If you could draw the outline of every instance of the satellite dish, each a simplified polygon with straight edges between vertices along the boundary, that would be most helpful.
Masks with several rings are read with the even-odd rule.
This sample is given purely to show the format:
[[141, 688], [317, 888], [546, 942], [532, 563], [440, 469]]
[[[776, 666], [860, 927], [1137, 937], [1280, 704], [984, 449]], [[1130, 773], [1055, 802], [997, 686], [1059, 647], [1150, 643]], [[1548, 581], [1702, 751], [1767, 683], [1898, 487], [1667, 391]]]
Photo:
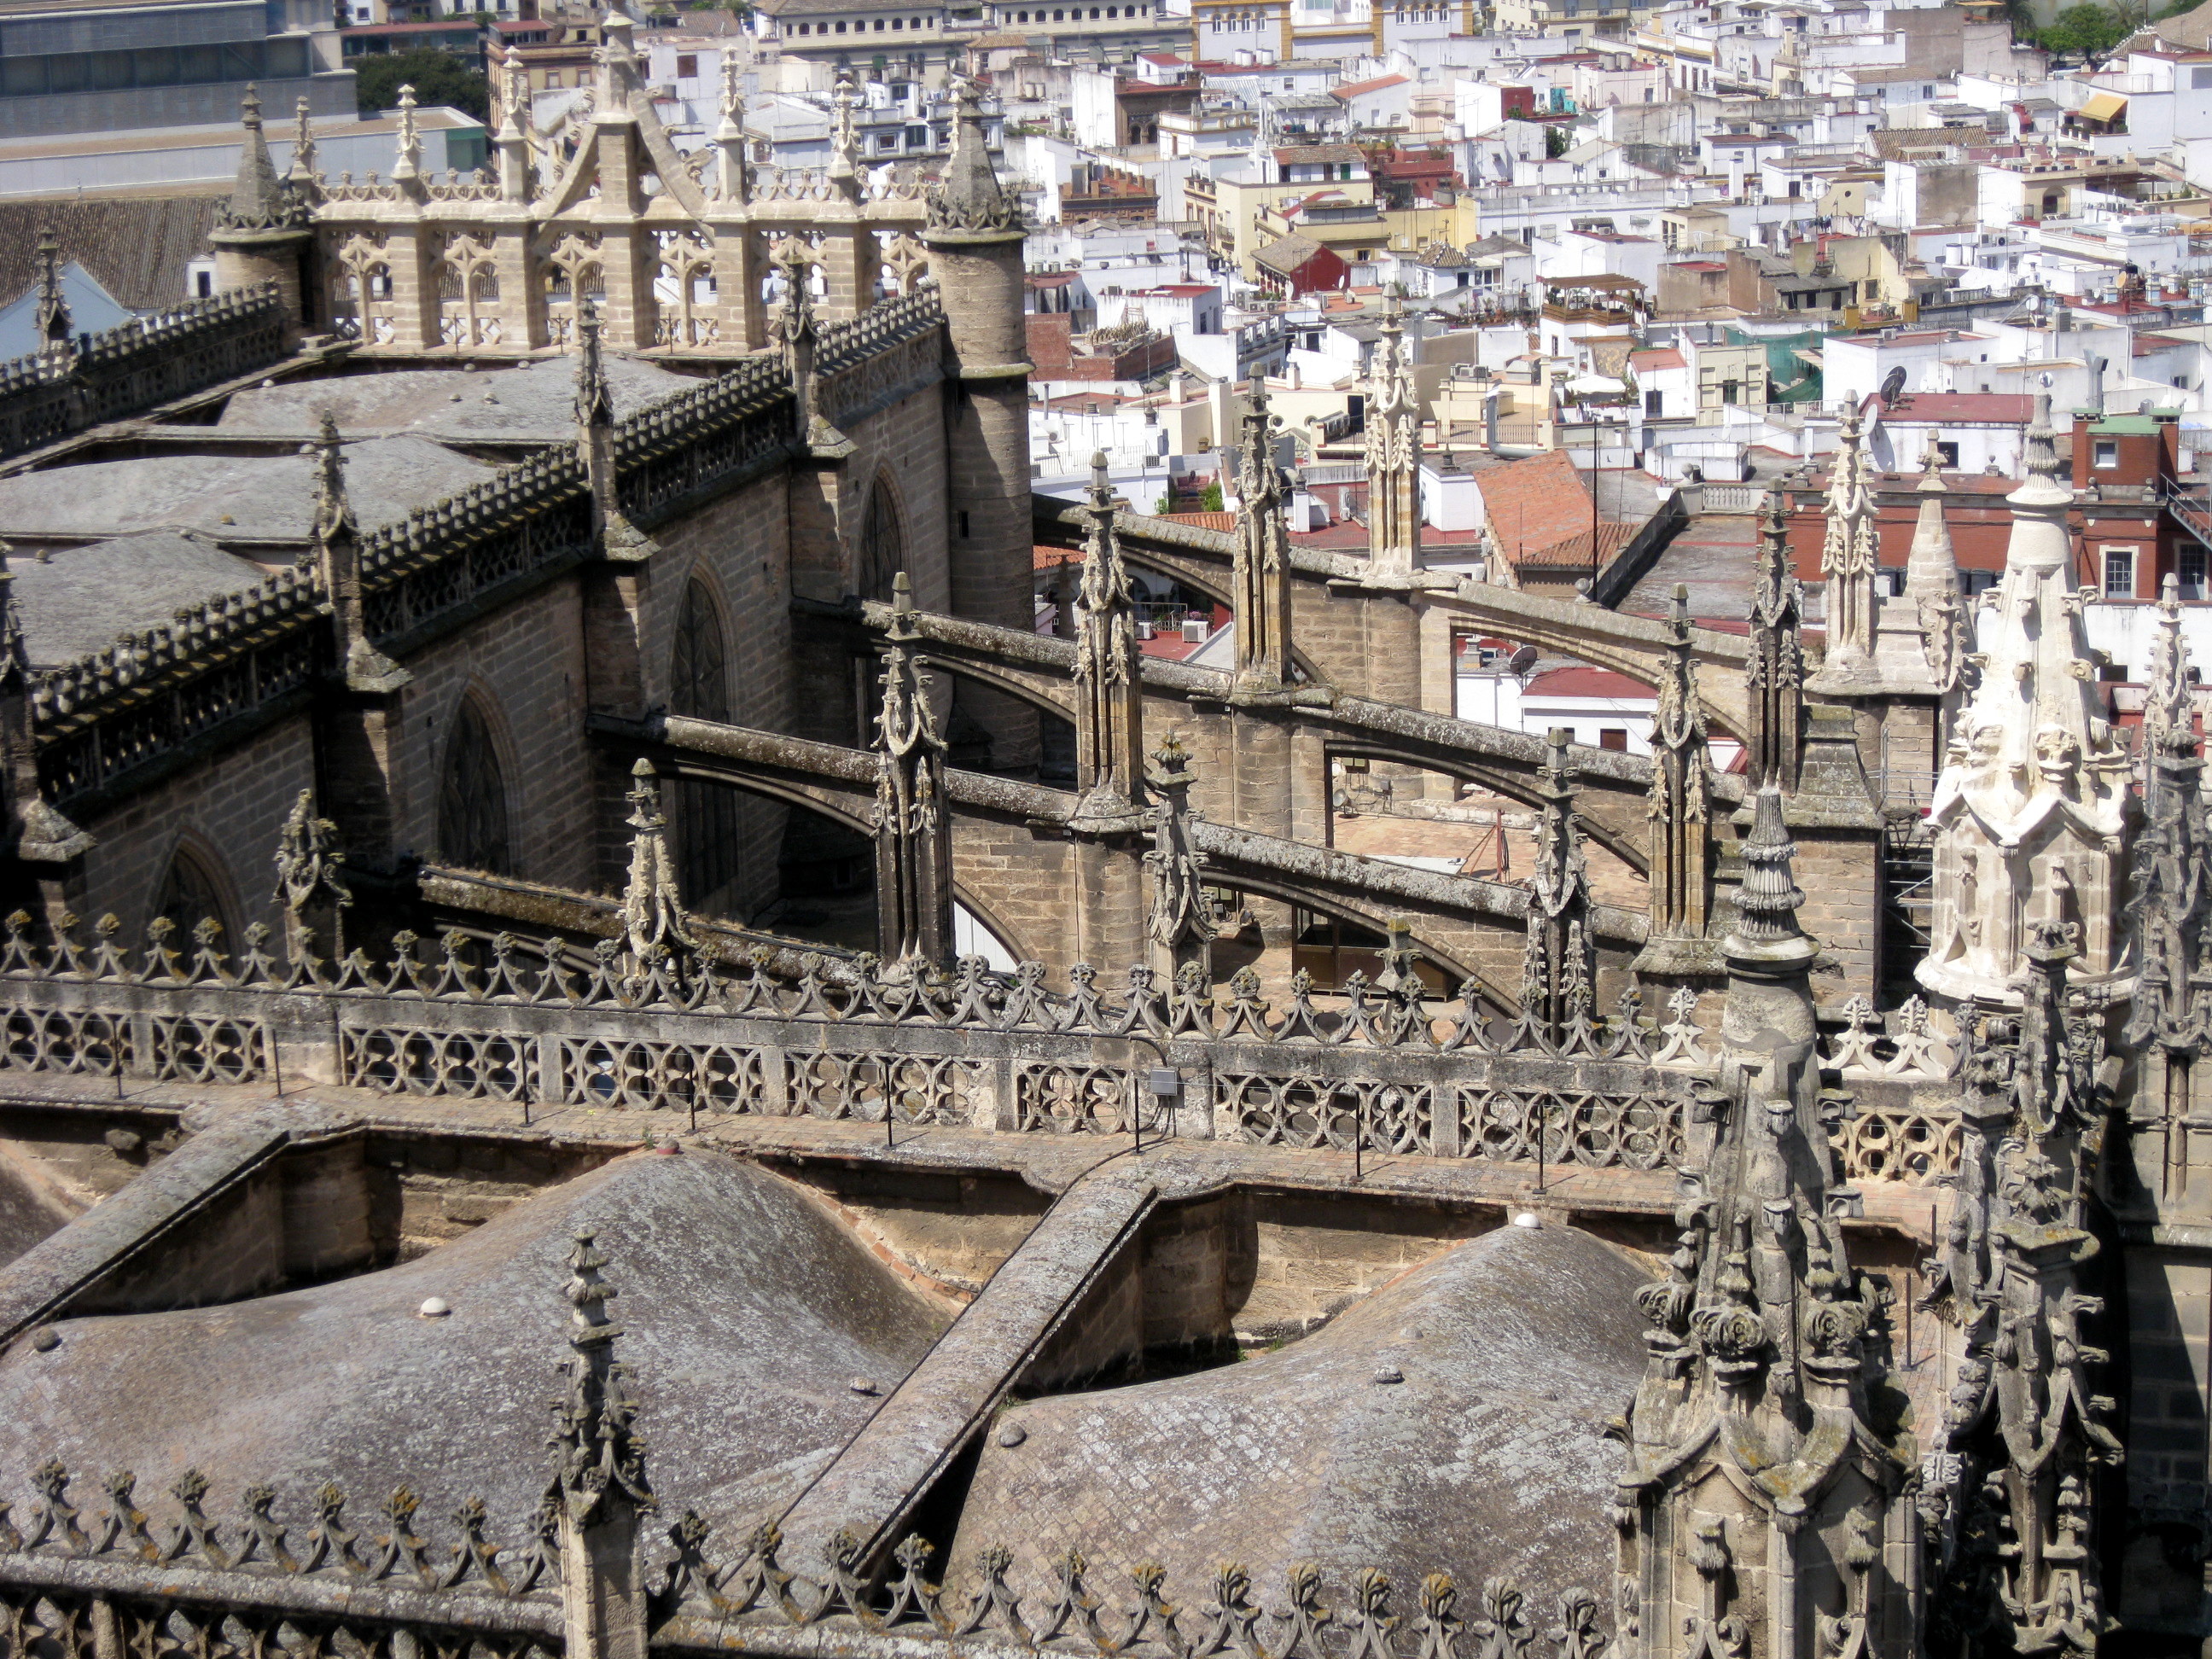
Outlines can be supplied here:
[[1903, 391], [1906, 378], [1906, 368], [1900, 365], [1892, 369], [1885, 378], [1877, 394], [1884, 406], [1893, 404]]
[[1534, 666], [1540, 657], [1536, 647], [1524, 645], [1513, 653], [1506, 665], [1509, 672], [1517, 677], [1525, 676]]

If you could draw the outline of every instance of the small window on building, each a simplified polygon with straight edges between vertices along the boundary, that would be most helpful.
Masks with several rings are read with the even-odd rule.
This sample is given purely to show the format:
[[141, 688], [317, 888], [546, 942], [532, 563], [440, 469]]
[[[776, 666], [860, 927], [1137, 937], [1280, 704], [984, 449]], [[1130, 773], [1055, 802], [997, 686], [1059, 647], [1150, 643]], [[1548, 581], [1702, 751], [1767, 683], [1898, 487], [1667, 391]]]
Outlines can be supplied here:
[[1947, 469], [1956, 469], [1960, 464], [1960, 447], [1957, 442], [1938, 441], [1935, 446], [1938, 457], [1940, 467]]
[[2180, 550], [2178, 559], [2178, 574], [2181, 599], [2200, 601], [2206, 598], [2207, 553], [2205, 548], [2185, 546]]
[[196, 273], [196, 293], [198, 297], [211, 297], [213, 294], [213, 273], [206, 270]]
[[835, 23], [835, 32], [841, 34], [848, 33], [848, 29], [847, 21], [841, 21]]
[[1660, 390], [1647, 390], [1644, 394], [1644, 414], [1650, 417], [1662, 417], [1664, 393]]
[[2212, 68], [2198, 67], [2191, 70], [2191, 87], [2192, 90], [2203, 89], [2212, 89]]
[[678, 79], [694, 79], [698, 76], [698, 59], [696, 54], [683, 54], [678, 56], [676, 74]]
[[550, 70], [545, 73], [544, 81], [544, 87], [547, 90], [560, 89], [563, 85], [562, 71]]
[[2127, 599], [2135, 597], [2136, 581], [2136, 549], [2109, 547], [2105, 550], [2104, 591], [2106, 597], [2112, 599]]
[[2116, 440], [2094, 440], [2093, 443], [2093, 467], [2099, 470], [2116, 468], [2118, 465], [2118, 443]]
[[1599, 748], [1602, 750], [1626, 752], [1628, 748], [1628, 731], [1624, 728], [1601, 728], [1599, 733]]

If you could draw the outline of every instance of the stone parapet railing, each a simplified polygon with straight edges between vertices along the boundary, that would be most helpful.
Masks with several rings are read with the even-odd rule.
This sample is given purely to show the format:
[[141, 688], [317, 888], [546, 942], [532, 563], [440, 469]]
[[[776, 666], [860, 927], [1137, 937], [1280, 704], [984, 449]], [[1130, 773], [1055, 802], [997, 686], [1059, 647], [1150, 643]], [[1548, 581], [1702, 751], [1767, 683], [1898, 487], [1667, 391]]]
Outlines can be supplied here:
[[27, 355], [0, 364], [0, 459], [20, 454], [94, 426], [213, 386], [276, 362], [285, 355], [287, 313], [273, 285], [228, 292], [81, 337], [66, 351]]
[[[349, 1515], [349, 1495], [328, 1480], [301, 1495], [263, 1483], [220, 1496], [207, 1474], [191, 1468], [155, 1498], [125, 1469], [104, 1476], [104, 1500], [72, 1501], [73, 1472], [50, 1458], [0, 1504], [0, 1655], [91, 1653], [95, 1634], [112, 1619], [120, 1653], [243, 1659], [308, 1652], [366, 1659], [478, 1650], [531, 1659], [560, 1650], [568, 1585], [550, 1507], [498, 1531], [479, 1498], [434, 1521], [410, 1486], [399, 1485], [366, 1515]], [[909, 1535], [877, 1583], [853, 1528], [835, 1534], [818, 1564], [784, 1563], [782, 1537], [772, 1522], [755, 1524], [726, 1551], [708, 1520], [665, 1502], [647, 1530], [642, 1620], [655, 1651], [926, 1654], [980, 1649], [1115, 1659], [1195, 1659], [1232, 1653], [1251, 1659], [1599, 1659], [1611, 1644], [1597, 1596], [1576, 1585], [1538, 1605], [1516, 1580], [1498, 1576], [1464, 1593], [1451, 1574], [1432, 1571], [1407, 1590], [1373, 1567], [1340, 1574], [1299, 1561], [1272, 1592], [1235, 1562], [1218, 1563], [1206, 1583], [1172, 1585], [1157, 1564], [1115, 1572], [1070, 1549], [1034, 1580], [1016, 1575], [1012, 1551], [986, 1545], [956, 1583], [931, 1577], [932, 1546]]]
[[[638, 967], [611, 938], [591, 947], [449, 932], [433, 945], [403, 933], [390, 960], [279, 964], [257, 927], [236, 959], [221, 953], [211, 924], [179, 951], [160, 923], [143, 953], [118, 946], [109, 919], [93, 944], [36, 942], [19, 912], [0, 957], [1, 1066], [36, 1072], [222, 1085], [319, 1081], [379, 1095], [636, 1111], [798, 1115], [1034, 1133], [1194, 1138], [1254, 1145], [1601, 1168], [1664, 1170], [1680, 1159], [1689, 1105], [1717, 1065], [1691, 993], [1677, 993], [1664, 1024], [1642, 1018], [1632, 1000], [1615, 1017], [1577, 1019], [1564, 1034], [1493, 1013], [1471, 985], [1458, 1000], [1432, 1003], [1410, 970], [1386, 987], [1352, 977], [1340, 997], [1318, 998], [1302, 975], [1278, 1008], [1246, 969], [1218, 996], [1190, 969], [1169, 981], [1139, 967], [1111, 994], [1080, 964], [1066, 993], [1048, 991], [1037, 963], [996, 975], [969, 957], [950, 976], [887, 974], [872, 957], [825, 958], [758, 946], [732, 969], [700, 958]], [[1850, 1176], [1928, 1182], [1956, 1167], [1956, 1123], [1939, 1109], [1894, 1108], [1876, 1130], [1846, 1118], [1837, 1132]]]

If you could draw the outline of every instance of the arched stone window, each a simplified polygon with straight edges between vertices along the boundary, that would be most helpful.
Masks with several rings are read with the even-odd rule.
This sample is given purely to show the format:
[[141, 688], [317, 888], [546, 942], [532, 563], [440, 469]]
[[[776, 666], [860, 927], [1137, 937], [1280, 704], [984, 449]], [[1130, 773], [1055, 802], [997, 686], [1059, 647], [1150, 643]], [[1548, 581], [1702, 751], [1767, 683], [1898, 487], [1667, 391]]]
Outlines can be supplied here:
[[[726, 908], [715, 902], [737, 873], [738, 828], [736, 792], [724, 785], [686, 781], [677, 784], [676, 820], [679, 888], [685, 902], [698, 908]], [[669, 703], [672, 714], [726, 723], [731, 717], [728, 656], [718, 608], [705, 585], [695, 579], [687, 584], [678, 620], [672, 659]]]
[[723, 632], [713, 599], [702, 583], [695, 579], [687, 584], [677, 624], [671, 672], [670, 708], [677, 714], [721, 722], [729, 720], [728, 673]]
[[464, 699], [458, 708], [448, 739], [438, 800], [437, 846], [440, 860], [450, 866], [495, 873], [509, 873], [511, 853], [507, 793], [502, 769], [489, 725], [475, 702]]
[[887, 602], [891, 597], [894, 575], [906, 568], [903, 535], [896, 506], [886, 481], [878, 478], [873, 486], [864, 520], [854, 572], [855, 591], [860, 598]]
[[167, 947], [190, 956], [195, 947], [191, 942], [192, 931], [204, 920], [212, 919], [223, 927], [225, 941], [232, 938], [232, 922], [218, 878], [192, 848], [181, 846], [173, 854], [156, 899], [154, 915], [173, 924]]

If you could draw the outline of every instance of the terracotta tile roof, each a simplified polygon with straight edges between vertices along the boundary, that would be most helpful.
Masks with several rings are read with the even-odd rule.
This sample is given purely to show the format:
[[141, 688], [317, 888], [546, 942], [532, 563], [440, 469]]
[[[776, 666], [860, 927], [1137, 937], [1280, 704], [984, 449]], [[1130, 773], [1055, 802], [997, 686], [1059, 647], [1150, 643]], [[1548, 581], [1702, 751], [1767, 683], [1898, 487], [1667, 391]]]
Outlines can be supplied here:
[[1239, 515], [1233, 512], [1199, 512], [1173, 513], [1158, 515], [1163, 520], [1212, 531], [1231, 532], [1236, 529]]
[[1481, 476], [1480, 484], [1490, 524], [1505, 556], [1516, 564], [1528, 562], [1534, 553], [1553, 548], [1579, 532], [1587, 535], [1592, 514], [1592, 501], [1571, 458], [1563, 451], [1552, 451]]
[[1523, 697], [1604, 697], [1656, 702], [1656, 695], [1650, 687], [1614, 671], [1580, 665], [1553, 670], [1532, 678], [1522, 692]]

